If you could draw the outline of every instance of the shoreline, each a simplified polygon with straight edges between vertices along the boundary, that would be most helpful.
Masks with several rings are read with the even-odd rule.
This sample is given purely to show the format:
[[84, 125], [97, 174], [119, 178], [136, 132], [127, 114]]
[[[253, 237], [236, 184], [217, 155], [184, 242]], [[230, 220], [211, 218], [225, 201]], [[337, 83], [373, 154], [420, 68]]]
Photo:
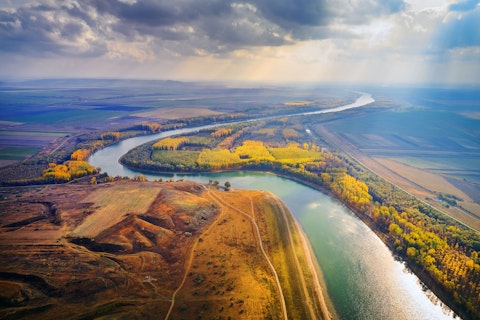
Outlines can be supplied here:
[[[301, 265], [298, 265], [299, 269], [298, 271], [308, 276], [307, 279], [312, 286], [304, 286], [304, 292], [314, 293], [312, 294], [305, 293], [310, 297], [306, 298], [314, 300], [323, 319], [338, 319], [338, 315], [335, 310], [334, 305], [328, 294], [327, 289], [320, 266], [306, 234], [301, 226], [293, 214], [283, 201], [274, 194], [269, 191], [261, 191], [266, 195], [278, 206], [277, 213], [280, 215], [277, 217], [284, 220], [288, 230], [291, 246], [295, 247], [302, 250], [304, 254], [305, 264], [303, 269]], [[293, 241], [292, 236], [297, 236], [300, 242], [300, 246], [296, 246], [295, 241]]]
[[288, 209], [288, 211], [292, 218], [296, 229], [302, 242], [303, 249], [305, 253], [308, 266], [312, 275], [314, 279], [314, 285], [321, 308], [324, 315], [325, 319], [338, 319], [333, 303], [328, 295], [325, 282], [323, 278], [323, 274], [318, 263], [318, 260], [313, 258], [315, 255], [307, 236], [297, 220], [295, 218], [292, 213]]

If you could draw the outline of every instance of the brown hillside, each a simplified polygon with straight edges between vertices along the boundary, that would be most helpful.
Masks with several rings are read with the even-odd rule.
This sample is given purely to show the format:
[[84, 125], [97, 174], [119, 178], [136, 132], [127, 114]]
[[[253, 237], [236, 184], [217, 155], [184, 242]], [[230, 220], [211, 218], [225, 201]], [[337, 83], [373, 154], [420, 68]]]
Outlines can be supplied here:
[[[102, 317], [156, 319], [229, 318], [282, 318], [285, 312], [282, 308], [282, 292], [287, 305], [291, 310], [291, 297], [306, 294], [308, 290], [297, 288], [290, 289], [286, 276], [296, 270], [277, 254], [281, 248], [289, 245], [288, 241], [277, 244], [270, 239], [278, 239], [278, 232], [272, 229], [273, 207], [277, 206], [277, 200], [256, 191], [218, 191], [212, 186], [191, 182], [149, 182], [117, 181], [113, 183], [92, 186], [75, 184], [3, 189], [0, 211], [0, 319], [49, 319], [53, 318], [90, 319]], [[320, 304], [316, 303], [314, 308], [304, 312], [317, 312], [321, 317]], [[280, 284], [275, 281], [274, 268], [279, 270]], [[302, 305], [294, 314], [302, 314]], [[268, 260], [272, 260], [275, 267], [269, 266]], [[313, 301], [318, 300], [313, 292]]]

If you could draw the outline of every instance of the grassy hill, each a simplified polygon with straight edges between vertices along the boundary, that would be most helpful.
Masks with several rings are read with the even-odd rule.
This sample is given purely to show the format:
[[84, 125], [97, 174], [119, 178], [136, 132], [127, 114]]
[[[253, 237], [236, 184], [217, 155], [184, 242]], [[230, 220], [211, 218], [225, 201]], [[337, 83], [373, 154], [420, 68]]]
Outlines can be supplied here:
[[[282, 318], [287, 311], [289, 317], [322, 318], [327, 312], [318, 281], [316, 270], [305, 242], [291, 215], [276, 197], [265, 192], [240, 190], [220, 191], [213, 185], [185, 181], [171, 182], [119, 181], [95, 185], [71, 184], [5, 189], [0, 211], [0, 253], [2, 260], [0, 267], [0, 315], [7, 318], [26, 319], [45, 319], [68, 316], [77, 319], [111, 316], [118, 318], [223, 318]], [[309, 304], [298, 303], [299, 299]]]

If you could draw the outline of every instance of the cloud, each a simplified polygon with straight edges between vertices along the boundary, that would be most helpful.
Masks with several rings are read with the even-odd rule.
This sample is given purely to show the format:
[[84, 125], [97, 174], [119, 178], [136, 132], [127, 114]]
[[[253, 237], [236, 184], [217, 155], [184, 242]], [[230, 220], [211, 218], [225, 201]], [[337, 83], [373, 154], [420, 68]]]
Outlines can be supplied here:
[[329, 14], [327, 7], [326, 0], [260, 0], [255, 2], [255, 4], [267, 19], [287, 29], [293, 28], [296, 26], [315, 26], [324, 25], [328, 22]]
[[346, 24], [352, 25], [361, 24], [367, 24], [372, 20], [387, 15], [395, 14], [404, 10], [406, 6], [403, 0], [373, 1], [360, 1], [338, 0], [329, 2], [329, 8], [332, 18]]
[[0, 9], [0, 35], [1, 51], [37, 56], [41, 56], [53, 54], [68, 55], [100, 55], [106, 52], [103, 44], [96, 39], [90, 27], [84, 20], [73, 16], [68, 13], [69, 8], [53, 6], [49, 4], [40, 4], [42, 5], [27, 6], [16, 9]]
[[456, 11], [450, 13], [441, 23], [438, 27], [437, 32], [433, 40], [436, 46], [440, 50], [459, 48], [464, 48], [480, 46], [480, 6], [476, 6], [473, 10], [467, 10], [465, 6], [459, 13], [457, 7]]
[[466, 1], [462, 1], [455, 3], [454, 3], [449, 6], [449, 10], [454, 11], [468, 11], [472, 10], [476, 8], [480, 2], [479, 0], [464, 0]]
[[31, 62], [29, 70], [49, 70], [58, 65], [57, 75], [65, 71], [83, 73], [92, 65], [91, 73], [106, 72], [114, 76], [145, 73], [150, 77], [180, 74], [186, 77], [190, 73], [196, 78], [218, 75], [236, 77], [271, 77], [275, 79], [305, 78], [314, 79], [318, 77], [339, 79], [343, 77], [384, 77], [389, 67], [392, 79], [398, 74], [418, 73], [419, 66], [434, 62], [436, 67], [445, 65], [444, 61], [453, 60], [457, 66], [466, 61], [477, 63], [480, 46], [480, 2], [468, 0], [448, 5], [440, 0], [427, 2], [444, 5], [429, 6], [422, 1], [421, 10], [413, 10], [414, 0], [386, 0], [103, 0], [5, 0], [0, 7], [0, 73], [5, 74], [6, 67], [17, 63], [18, 70], [29, 68], [27, 62]]
[[0, 50], [30, 55], [58, 54], [63, 55], [105, 55], [112, 41], [137, 43], [142, 41], [151, 43], [153, 51], [164, 45], [178, 49], [177, 55], [190, 55], [200, 51], [219, 54], [248, 47], [263, 46], [278, 46], [311, 39], [323, 39], [340, 35], [351, 36], [344, 29], [341, 33], [335, 25], [339, 23], [360, 24], [379, 16], [391, 14], [403, 9], [403, 0], [382, 1], [378, 0], [339, 1], [327, 0], [252, 0], [246, 1], [224, 0], [138, 0], [134, 1], [116, 0], [103, 0], [65, 1], [43, 0], [33, 4], [29, 2], [7, 9], [0, 9], [0, 39], [2, 43]]

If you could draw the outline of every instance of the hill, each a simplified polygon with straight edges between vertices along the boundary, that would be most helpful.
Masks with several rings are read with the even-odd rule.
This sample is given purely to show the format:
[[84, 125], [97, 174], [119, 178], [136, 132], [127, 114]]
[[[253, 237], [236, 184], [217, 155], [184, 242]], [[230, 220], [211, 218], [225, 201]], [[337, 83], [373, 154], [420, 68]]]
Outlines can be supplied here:
[[172, 318], [283, 318], [287, 312], [290, 318], [317, 318], [328, 317], [315, 267], [304, 238], [290, 214], [277, 197], [266, 192], [239, 190], [222, 191], [211, 185], [186, 181], [170, 182], [119, 181], [95, 185], [70, 184], [3, 189], [0, 210], [0, 253], [2, 260], [0, 267], [0, 318], [49, 319], [55, 317], [79, 319], [113, 316], [121, 319], [140, 317], [145, 319]]

